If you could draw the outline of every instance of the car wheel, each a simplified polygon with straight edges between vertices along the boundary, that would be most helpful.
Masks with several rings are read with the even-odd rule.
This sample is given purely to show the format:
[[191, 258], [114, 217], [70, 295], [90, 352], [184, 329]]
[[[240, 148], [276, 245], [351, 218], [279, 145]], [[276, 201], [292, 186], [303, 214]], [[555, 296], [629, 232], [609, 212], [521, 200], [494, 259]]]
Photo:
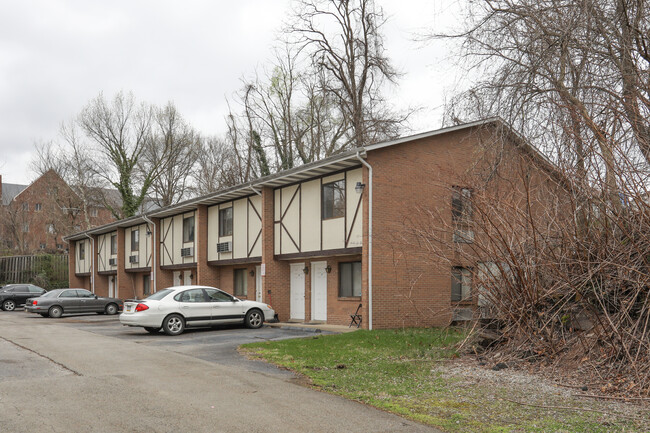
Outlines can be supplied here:
[[157, 334], [160, 330], [162, 328], [158, 327], [144, 327], [144, 328], [148, 333], [153, 334]]
[[112, 304], [108, 304], [105, 308], [105, 313], [108, 315], [113, 315], [117, 313], [118, 312], [118, 308], [116, 304], [110, 303]]
[[263, 313], [257, 309], [253, 309], [248, 311], [245, 317], [245, 323], [247, 327], [253, 329], [257, 329], [261, 327], [263, 323]]
[[179, 335], [183, 332], [185, 327], [185, 323], [183, 317], [177, 314], [173, 314], [165, 318], [163, 322], [163, 327], [164, 332], [168, 335]]
[[15, 302], [12, 300], [5, 300], [2, 304], [2, 309], [5, 311], [11, 311], [15, 310], [16, 306]]
[[49, 317], [54, 318], [59, 318], [61, 317], [63, 312], [62, 307], [58, 306], [52, 306], [48, 311], [48, 313]]

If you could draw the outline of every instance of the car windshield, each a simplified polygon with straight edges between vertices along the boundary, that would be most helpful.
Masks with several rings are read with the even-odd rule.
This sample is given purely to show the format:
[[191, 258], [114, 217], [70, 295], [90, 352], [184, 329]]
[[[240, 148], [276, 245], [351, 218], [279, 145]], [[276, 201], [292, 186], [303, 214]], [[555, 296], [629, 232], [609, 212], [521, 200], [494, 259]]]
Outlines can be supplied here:
[[51, 291], [49, 292], [47, 292], [40, 296], [43, 297], [54, 297], [60, 292]]
[[157, 292], [144, 299], [145, 300], [160, 300], [164, 298], [166, 296], [174, 290], [170, 289], [164, 289], [162, 290]]

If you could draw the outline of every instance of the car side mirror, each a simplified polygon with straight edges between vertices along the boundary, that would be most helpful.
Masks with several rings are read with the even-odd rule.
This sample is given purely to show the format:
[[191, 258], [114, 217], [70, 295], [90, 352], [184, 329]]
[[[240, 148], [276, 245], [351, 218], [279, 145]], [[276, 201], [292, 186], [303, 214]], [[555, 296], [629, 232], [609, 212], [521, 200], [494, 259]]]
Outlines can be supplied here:
[[235, 302], [239, 302], [240, 300], [238, 298], [234, 297], [232, 297], [232, 301]]

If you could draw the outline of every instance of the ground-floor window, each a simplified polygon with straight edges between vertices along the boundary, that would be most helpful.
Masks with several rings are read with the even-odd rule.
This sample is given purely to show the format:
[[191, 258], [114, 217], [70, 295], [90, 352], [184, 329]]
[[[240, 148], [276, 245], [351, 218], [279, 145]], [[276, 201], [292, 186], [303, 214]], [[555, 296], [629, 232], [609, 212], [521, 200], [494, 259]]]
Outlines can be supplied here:
[[247, 296], [247, 269], [234, 269], [234, 296]]
[[451, 296], [451, 300], [454, 302], [458, 302], [470, 300], [472, 295], [471, 292], [471, 271], [469, 268], [461, 267], [452, 267]]
[[339, 297], [361, 297], [361, 292], [362, 270], [361, 261], [349, 262], [339, 263]]
[[149, 296], [151, 293], [150, 283], [151, 281], [150, 275], [144, 275], [143, 278], [143, 291], [145, 296]]

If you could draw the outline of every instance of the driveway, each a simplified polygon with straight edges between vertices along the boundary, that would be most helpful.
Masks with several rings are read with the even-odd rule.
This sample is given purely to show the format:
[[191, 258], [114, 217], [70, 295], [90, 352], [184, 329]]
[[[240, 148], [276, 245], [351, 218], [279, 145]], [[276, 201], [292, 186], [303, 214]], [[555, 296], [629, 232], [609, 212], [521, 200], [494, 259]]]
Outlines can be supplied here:
[[[59, 319], [62, 324], [93, 333], [108, 336], [187, 355], [207, 361], [225, 365], [236, 365], [245, 369], [288, 378], [296, 377], [293, 373], [258, 360], [249, 360], [239, 354], [237, 348], [243, 344], [264, 341], [272, 341], [293, 338], [309, 338], [317, 334], [299, 329], [284, 329], [266, 326], [256, 330], [246, 328], [241, 325], [227, 325], [211, 328], [188, 328], [182, 335], [173, 337], [168, 336], [161, 332], [154, 335], [148, 333], [143, 328], [127, 327], [120, 324], [118, 316], [105, 316], [93, 314], [68, 316]], [[33, 319], [35, 323], [52, 320], [34, 314]], [[323, 331], [320, 335], [331, 334]]]
[[[238, 358], [234, 349], [238, 341], [258, 340], [262, 338], [287, 338], [289, 332], [307, 335], [298, 331], [264, 328], [258, 331], [234, 328], [190, 332], [177, 337], [145, 335], [136, 329], [122, 328], [113, 318], [86, 316], [55, 320], [49, 320], [19, 312], [0, 314], [0, 430], [10, 432], [52, 431], [59, 432], [278, 432], [438, 432], [433, 429], [343, 398], [315, 391], [296, 384], [282, 372], [256, 369], [258, 363]], [[223, 340], [223, 345], [211, 345], [218, 340]]]

